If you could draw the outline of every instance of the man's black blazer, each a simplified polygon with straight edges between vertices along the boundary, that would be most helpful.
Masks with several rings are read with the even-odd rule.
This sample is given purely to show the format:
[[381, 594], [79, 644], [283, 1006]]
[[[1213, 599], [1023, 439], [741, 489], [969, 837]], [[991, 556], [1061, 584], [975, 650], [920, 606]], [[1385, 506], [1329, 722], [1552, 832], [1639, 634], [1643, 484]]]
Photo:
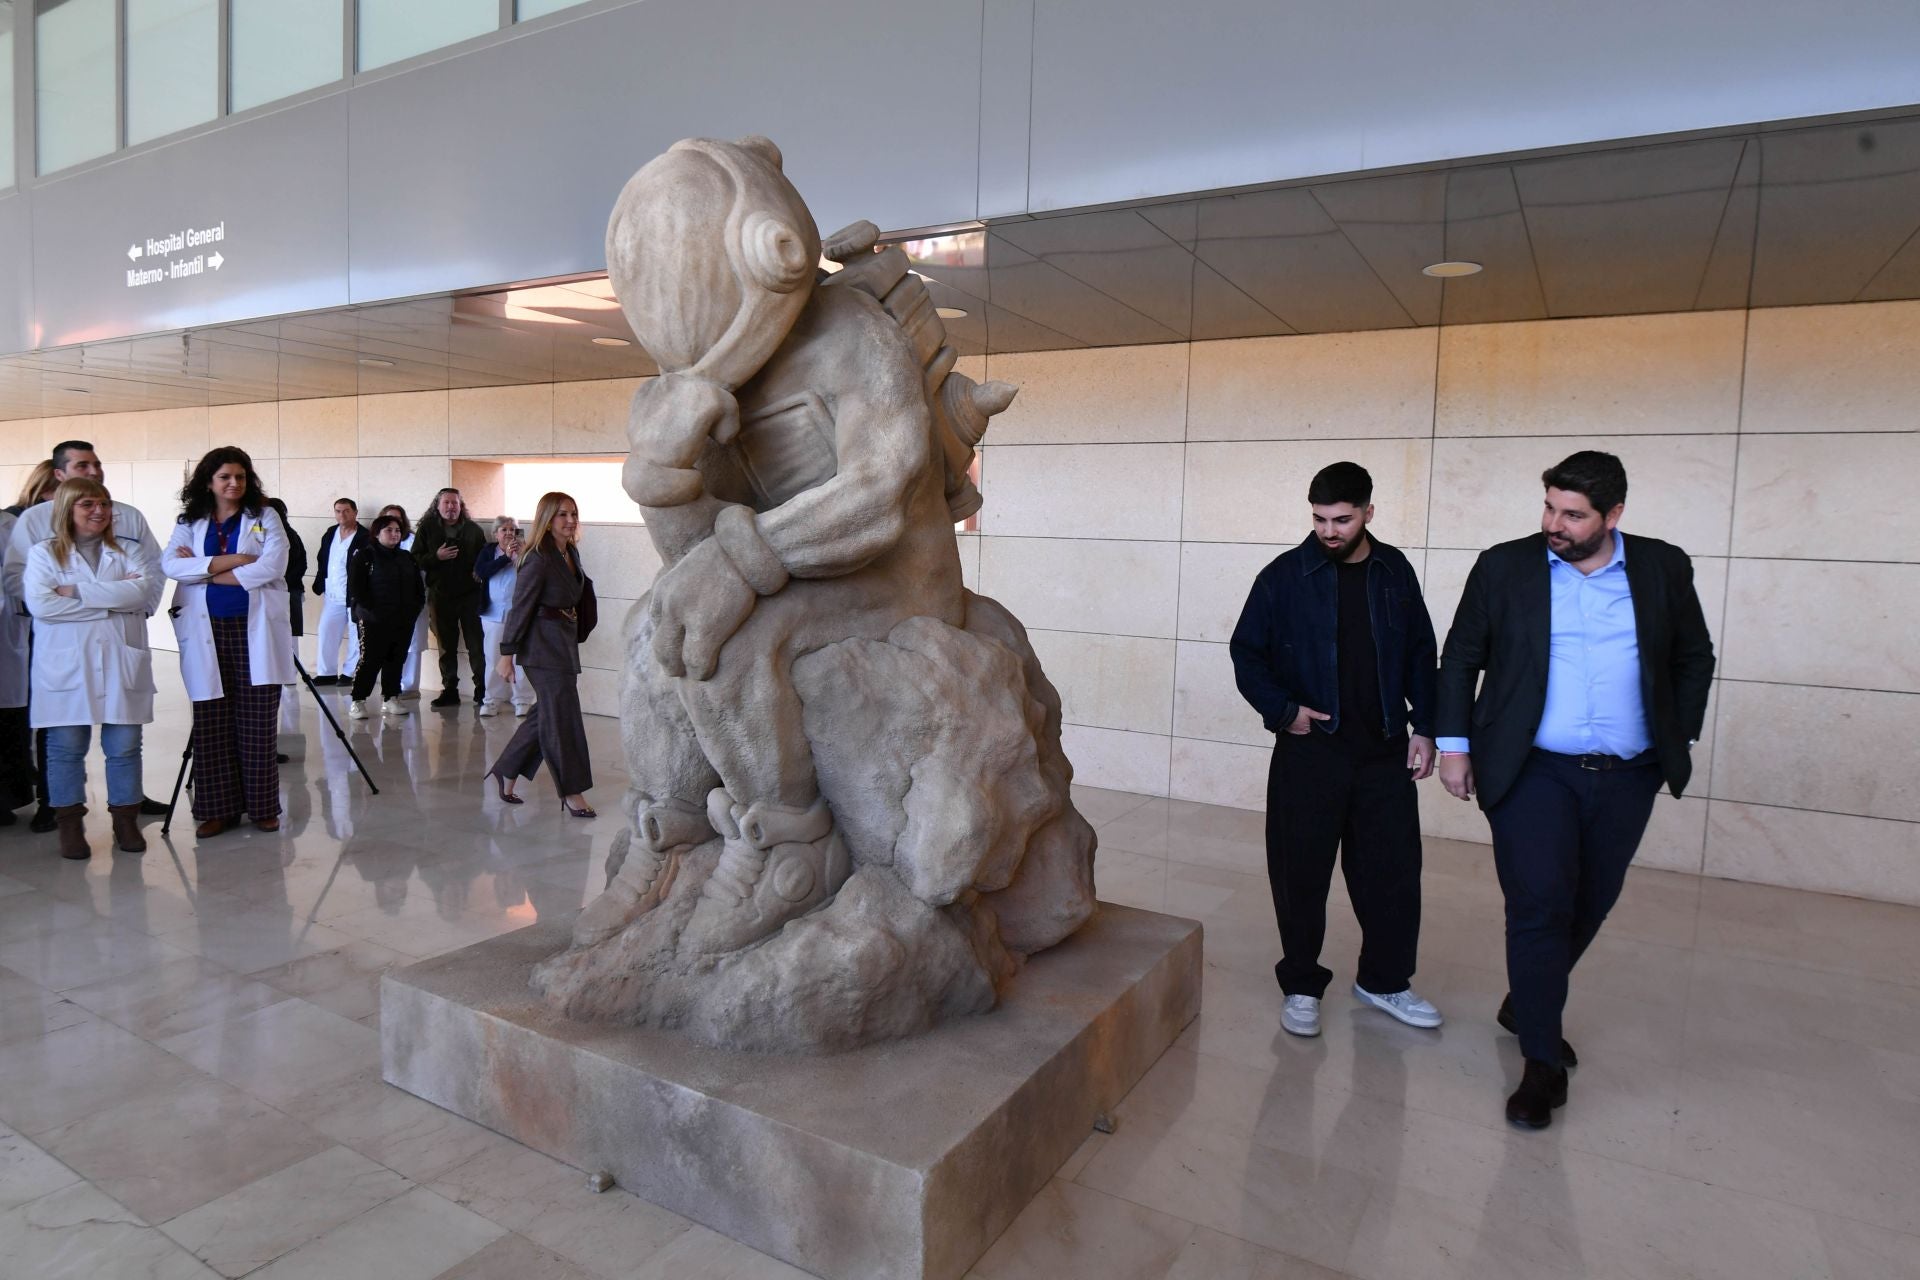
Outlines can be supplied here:
[[[317, 571], [312, 586], [314, 594], [324, 596], [329, 569], [331, 549], [340, 527], [336, 524], [330, 526], [320, 539], [315, 560]], [[354, 534], [349, 545], [349, 561], [371, 542], [371, 536], [365, 527], [356, 522]]]
[[[1512, 786], [1528, 756], [1545, 707], [1551, 627], [1550, 569], [1545, 536], [1537, 534], [1491, 547], [1479, 556], [1470, 574], [1442, 652], [1436, 737], [1469, 737], [1477, 794], [1482, 809], [1494, 807]], [[1643, 700], [1658, 761], [1672, 794], [1681, 795], [1691, 775], [1690, 742], [1700, 737], [1715, 663], [1713, 648], [1695, 588], [1690, 558], [1680, 548], [1656, 539], [1623, 534], [1627, 575], [1634, 606]], [[1475, 681], [1485, 673], [1476, 697]]]

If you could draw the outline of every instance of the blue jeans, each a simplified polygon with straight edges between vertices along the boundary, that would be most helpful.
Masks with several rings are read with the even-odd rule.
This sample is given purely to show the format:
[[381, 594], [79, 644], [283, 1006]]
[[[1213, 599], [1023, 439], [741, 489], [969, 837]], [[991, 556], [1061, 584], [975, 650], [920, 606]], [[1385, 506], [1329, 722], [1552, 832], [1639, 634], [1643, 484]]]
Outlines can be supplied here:
[[[87, 725], [71, 725], [46, 728], [48, 793], [49, 803], [56, 808], [84, 803], [86, 791], [86, 757], [93, 729]], [[109, 724], [101, 726], [101, 745], [106, 765], [107, 792], [110, 805], [139, 804], [143, 798], [141, 755], [142, 726]]]

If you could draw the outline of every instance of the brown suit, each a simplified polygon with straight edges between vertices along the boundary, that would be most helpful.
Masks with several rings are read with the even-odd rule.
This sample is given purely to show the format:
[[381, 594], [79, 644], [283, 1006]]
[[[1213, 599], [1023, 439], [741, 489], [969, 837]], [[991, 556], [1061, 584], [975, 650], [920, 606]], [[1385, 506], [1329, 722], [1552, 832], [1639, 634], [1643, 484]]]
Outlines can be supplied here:
[[490, 770], [500, 777], [522, 776], [531, 779], [544, 758], [561, 796], [583, 794], [593, 785], [589, 753], [577, 688], [580, 661], [576, 619], [560, 612], [576, 610], [591, 585], [578, 566], [577, 553], [563, 558], [550, 550], [526, 552], [518, 568], [513, 599], [502, 629], [500, 653], [515, 656], [538, 695], [538, 702]]

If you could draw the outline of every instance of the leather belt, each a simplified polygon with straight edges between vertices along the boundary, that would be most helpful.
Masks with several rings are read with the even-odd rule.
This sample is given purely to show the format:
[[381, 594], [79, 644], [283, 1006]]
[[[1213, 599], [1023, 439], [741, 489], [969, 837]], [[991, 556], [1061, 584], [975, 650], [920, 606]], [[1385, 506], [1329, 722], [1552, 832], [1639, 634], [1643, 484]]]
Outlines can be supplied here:
[[1578, 755], [1554, 752], [1539, 748], [1533, 749], [1540, 754], [1566, 761], [1583, 770], [1600, 772], [1643, 767], [1657, 763], [1656, 752], [1652, 749], [1630, 758], [1601, 754], [1588, 754]]

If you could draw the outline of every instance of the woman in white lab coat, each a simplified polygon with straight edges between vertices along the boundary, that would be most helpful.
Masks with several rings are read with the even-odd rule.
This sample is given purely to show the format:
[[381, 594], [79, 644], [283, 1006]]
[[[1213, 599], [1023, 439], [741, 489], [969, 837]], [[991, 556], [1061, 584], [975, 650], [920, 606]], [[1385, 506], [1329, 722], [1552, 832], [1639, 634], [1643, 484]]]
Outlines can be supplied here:
[[53, 500], [52, 537], [31, 547], [22, 577], [22, 595], [32, 618], [36, 654], [31, 673], [31, 727], [47, 730], [48, 788], [64, 858], [79, 860], [91, 856], [84, 832], [87, 755], [94, 725], [99, 725], [114, 839], [121, 851], [143, 852], [147, 846], [137, 824], [142, 800], [141, 727], [153, 719], [154, 683], [145, 622], [165, 583], [142, 574], [135, 557], [114, 538], [111, 495], [97, 481], [75, 477], [62, 483]]
[[281, 687], [297, 679], [285, 577], [290, 544], [245, 451], [230, 446], [214, 449], [202, 458], [182, 491], [183, 510], [162, 560], [163, 572], [178, 583], [173, 611], [184, 684], [193, 705], [193, 808], [199, 838], [209, 838], [237, 825], [243, 810], [263, 832], [279, 830], [280, 805], [276, 737]]

